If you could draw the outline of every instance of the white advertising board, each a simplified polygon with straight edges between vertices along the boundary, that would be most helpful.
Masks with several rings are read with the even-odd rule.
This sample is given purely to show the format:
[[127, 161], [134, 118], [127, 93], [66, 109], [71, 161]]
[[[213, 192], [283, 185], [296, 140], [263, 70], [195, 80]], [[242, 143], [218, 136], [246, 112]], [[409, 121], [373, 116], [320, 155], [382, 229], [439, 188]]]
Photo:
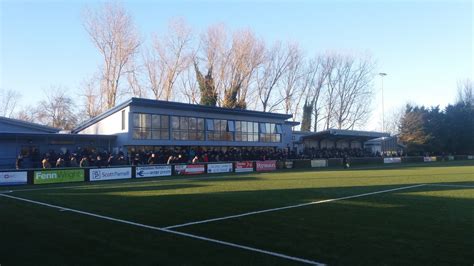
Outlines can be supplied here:
[[151, 166], [137, 167], [136, 170], [136, 178], [154, 177], [165, 176], [171, 176], [172, 174], [172, 169], [171, 165], [165, 165], [163, 166]]
[[254, 171], [253, 166], [253, 162], [249, 161], [244, 161], [242, 162], [236, 162], [235, 171], [236, 172], [252, 172]]
[[311, 167], [316, 168], [323, 167], [327, 167], [327, 160], [311, 160]]
[[424, 162], [435, 162], [437, 160], [436, 157], [432, 156], [434, 157], [424, 157]]
[[474, 159], [474, 155], [469, 155], [467, 156], [468, 160], [473, 160]]
[[207, 167], [207, 173], [227, 173], [232, 172], [232, 163], [223, 163], [221, 164], [208, 164]]
[[23, 172], [0, 172], [0, 185], [16, 185], [27, 184], [27, 172], [25, 171], [21, 171]]
[[387, 157], [389, 158], [384, 158], [384, 163], [388, 164], [389, 163], [400, 163], [402, 162], [400, 157]]
[[108, 168], [90, 169], [90, 181], [115, 180], [118, 179], [130, 179], [132, 176], [132, 172], [130, 167], [125, 167], [123, 168]]

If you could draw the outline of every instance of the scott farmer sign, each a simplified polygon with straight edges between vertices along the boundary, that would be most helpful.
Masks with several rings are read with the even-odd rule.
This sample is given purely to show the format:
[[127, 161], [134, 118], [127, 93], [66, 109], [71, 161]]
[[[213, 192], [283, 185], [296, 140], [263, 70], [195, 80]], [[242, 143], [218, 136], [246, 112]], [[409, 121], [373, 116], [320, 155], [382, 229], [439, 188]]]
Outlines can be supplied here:
[[116, 179], [130, 179], [132, 175], [132, 172], [130, 167], [124, 167], [122, 168], [108, 168], [90, 169], [90, 181], [115, 180]]

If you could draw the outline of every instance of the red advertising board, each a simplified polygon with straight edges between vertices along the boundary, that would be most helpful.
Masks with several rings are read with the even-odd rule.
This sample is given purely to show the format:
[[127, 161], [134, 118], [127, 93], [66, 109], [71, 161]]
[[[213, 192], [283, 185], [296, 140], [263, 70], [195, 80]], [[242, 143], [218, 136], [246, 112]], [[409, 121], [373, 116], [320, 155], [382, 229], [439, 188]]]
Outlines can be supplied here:
[[276, 170], [276, 160], [269, 160], [267, 161], [257, 161], [256, 164], [256, 171], [272, 171]]
[[197, 165], [191, 164], [193, 165], [175, 165], [175, 173], [179, 175], [188, 175], [201, 174], [205, 173], [205, 167], [204, 165], [196, 164]]
[[242, 162], [236, 162], [235, 165], [235, 172], [253, 172], [253, 162], [249, 161], [244, 161]]

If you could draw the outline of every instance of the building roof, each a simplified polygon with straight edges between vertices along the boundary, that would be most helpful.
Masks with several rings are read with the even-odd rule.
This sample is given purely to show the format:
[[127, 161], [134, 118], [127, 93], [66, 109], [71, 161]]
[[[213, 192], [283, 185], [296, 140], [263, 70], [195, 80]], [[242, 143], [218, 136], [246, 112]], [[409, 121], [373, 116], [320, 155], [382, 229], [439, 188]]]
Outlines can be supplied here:
[[105, 135], [83, 134], [71, 134], [49, 133], [33, 133], [23, 132], [19, 133], [9, 132], [0, 132], [0, 139], [5, 138], [17, 137], [20, 138], [38, 138], [51, 137], [57, 139], [97, 139], [114, 140], [118, 137], [115, 135]]
[[286, 119], [292, 118], [292, 115], [248, 110], [226, 108], [220, 107], [184, 103], [140, 98], [130, 98], [130, 99], [91, 119], [83, 123], [71, 131], [76, 133], [115, 113], [120, 110], [128, 106], [132, 106], [155, 107], [176, 110], [187, 110], [195, 112], [201, 112], [225, 114], [254, 116], [267, 118]]
[[344, 139], [357, 140], [366, 141], [372, 139], [384, 137], [390, 137], [389, 133], [378, 132], [372, 131], [361, 131], [351, 130], [331, 129], [327, 130], [313, 133], [302, 137], [303, 140], [311, 140], [334, 139]]
[[[0, 127], [0, 132], [4, 132], [17, 133], [25, 132], [32, 133], [30, 132], [45, 133], [56, 133], [60, 131], [60, 129], [42, 125], [21, 120], [3, 117], [0, 116], [0, 125], [3, 124], [6, 126]], [[12, 128], [8, 128], [8, 125], [12, 126]]]

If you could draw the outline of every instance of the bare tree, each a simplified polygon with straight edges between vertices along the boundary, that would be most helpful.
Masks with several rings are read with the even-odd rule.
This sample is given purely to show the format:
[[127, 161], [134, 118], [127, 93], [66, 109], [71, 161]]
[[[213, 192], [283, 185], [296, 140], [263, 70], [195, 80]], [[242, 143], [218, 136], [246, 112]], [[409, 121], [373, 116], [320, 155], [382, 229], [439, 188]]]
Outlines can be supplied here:
[[77, 117], [74, 112], [75, 108], [75, 103], [66, 89], [58, 87], [54, 88], [54, 87], [48, 90], [45, 90], [45, 99], [39, 102], [35, 110], [35, 114], [36, 120], [43, 124], [54, 127], [66, 130], [70, 130], [76, 126], [77, 122]]
[[201, 35], [201, 43], [198, 63], [203, 61], [207, 74], [212, 73], [211, 77], [214, 82], [215, 94], [217, 94], [219, 99], [219, 105], [231, 108], [246, 108], [247, 99], [249, 94], [250, 85], [254, 74], [259, 65], [262, 63], [264, 50], [264, 43], [259, 39], [255, 35], [252, 31], [248, 30], [235, 31], [231, 38], [229, 33], [222, 24], [210, 26], [205, 33]]
[[19, 92], [12, 90], [0, 90], [0, 105], [1, 107], [0, 112], [0, 116], [7, 117], [13, 117], [14, 113], [15, 110], [21, 98], [21, 94]]
[[[396, 135], [400, 133], [401, 121], [405, 114], [406, 106], [410, 104], [408, 103], [405, 105], [393, 108], [387, 112], [387, 116], [385, 120], [385, 131], [391, 134], [392, 135]], [[380, 129], [382, 127], [381, 123], [380, 125]]]
[[174, 19], [169, 24], [167, 34], [161, 37], [155, 36], [152, 49], [147, 50], [143, 55], [144, 59], [144, 65], [149, 88], [153, 93], [156, 99], [160, 99], [168, 101], [173, 99], [175, 92], [175, 84], [180, 74], [191, 66], [193, 53], [191, 45], [192, 41], [192, 30], [183, 19]]
[[84, 121], [92, 118], [98, 115], [104, 111], [105, 100], [104, 97], [106, 96], [101, 93], [99, 84], [100, 80], [99, 75], [97, 74], [91, 77], [91, 78], [83, 80], [79, 90], [80, 91], [79, 96], [81, 99], [81, 111], [78, 117], [78, 121]]
[[103, 59], [103, 63], [101, 75], [101, 92], [104, 96], [107, 110], [115, 106], [119, 93], [119, 87], [121, 79], [126, 69], [127, 64], [131, 61], [137, 52], [140, 45], [139, 35], [134, 25], [131, 15], [128, 14], [124, 7], [116, 2], [107, 2], [100, 9], [96, 10], [87, 9], [84, 14], [84, 26], [94, 44], [98, 49]]
[[200, 101], [200, 97], [198, 84], [196, 80], [196, 78], [195, 71], [191, 68], [187, 68], [180, 76], [181, 92], [184, 97], [188, 103], [194, 104], [198, 104]]
[[[295, 45], [287, 45], [285, 48], [280, 42], [276, 42], [272, 48], [266, 52], [264, 62], [261, 67], [256, 76], [256, 83], [258, 94], [261, 103], [262, 111], [272, 111], [279, 105], [284, 102], [286, 98], [291, 97], [294, 89], [294, 87], [286, 86], [283, 93], [276, 90], [283, 88], [284, 77], [288, 74], [290, 67], [295, 67], [296, 62], [299, 58], [299, 48]], [[282, 97], [275, 97], [275, 95], [279, 95]]]
[[297, 121], [296, 120], [299, 114], [300, 108], [301, 103], [304, 97], [307, 87], [304, 82], [305, 72], [305, 65], [304, 58], [301, 52], [298, 50], [294, 55], [288, 67], [287, 72], [283, 79], [283, 93], [282, 97], [284, 100], [284, 110], [286, 114], [293, 114], [293, 121]]
[[373, 71], [374, 65], [373, 61], [369, 58], [355, 58], [351, 56], [338, 55], [334, 71], [334, 78], [330, 84], [334, 91], [334, 106], [332, 118], [335, 125], [340, 129], [352, 129], [356, 126], [366, 121], [370, 112], [370, 108], [372, 99], [372, 81], [374, 77]]
[[[304, 73], [303, 93], [304, 97], [303, 114], [302, 128], [306, 131], [310, 131], [312, 126], [314, 131], [318, 131], [318, 124], [328, 116], [324, 117], [322, 113], [325, 102], [324, 101], [324, 94], [328, 87], [328, 79], [334, 68], [334, 58], [331, 56], [326, 55], [322, 56], [318, 56], [310, 60], [306, 65]], [[326, 96], [330, 97], [330, 92]], [[332, 104], [332, 99], [328, 102]]]
[[474, 82], [473, 81], [469, 79], [465, 79], [465, 80], [458, 81], [457, 100], [458, 103], [462, 103], [469, 104], [474, 107], [474, 85], [473, 87]]

